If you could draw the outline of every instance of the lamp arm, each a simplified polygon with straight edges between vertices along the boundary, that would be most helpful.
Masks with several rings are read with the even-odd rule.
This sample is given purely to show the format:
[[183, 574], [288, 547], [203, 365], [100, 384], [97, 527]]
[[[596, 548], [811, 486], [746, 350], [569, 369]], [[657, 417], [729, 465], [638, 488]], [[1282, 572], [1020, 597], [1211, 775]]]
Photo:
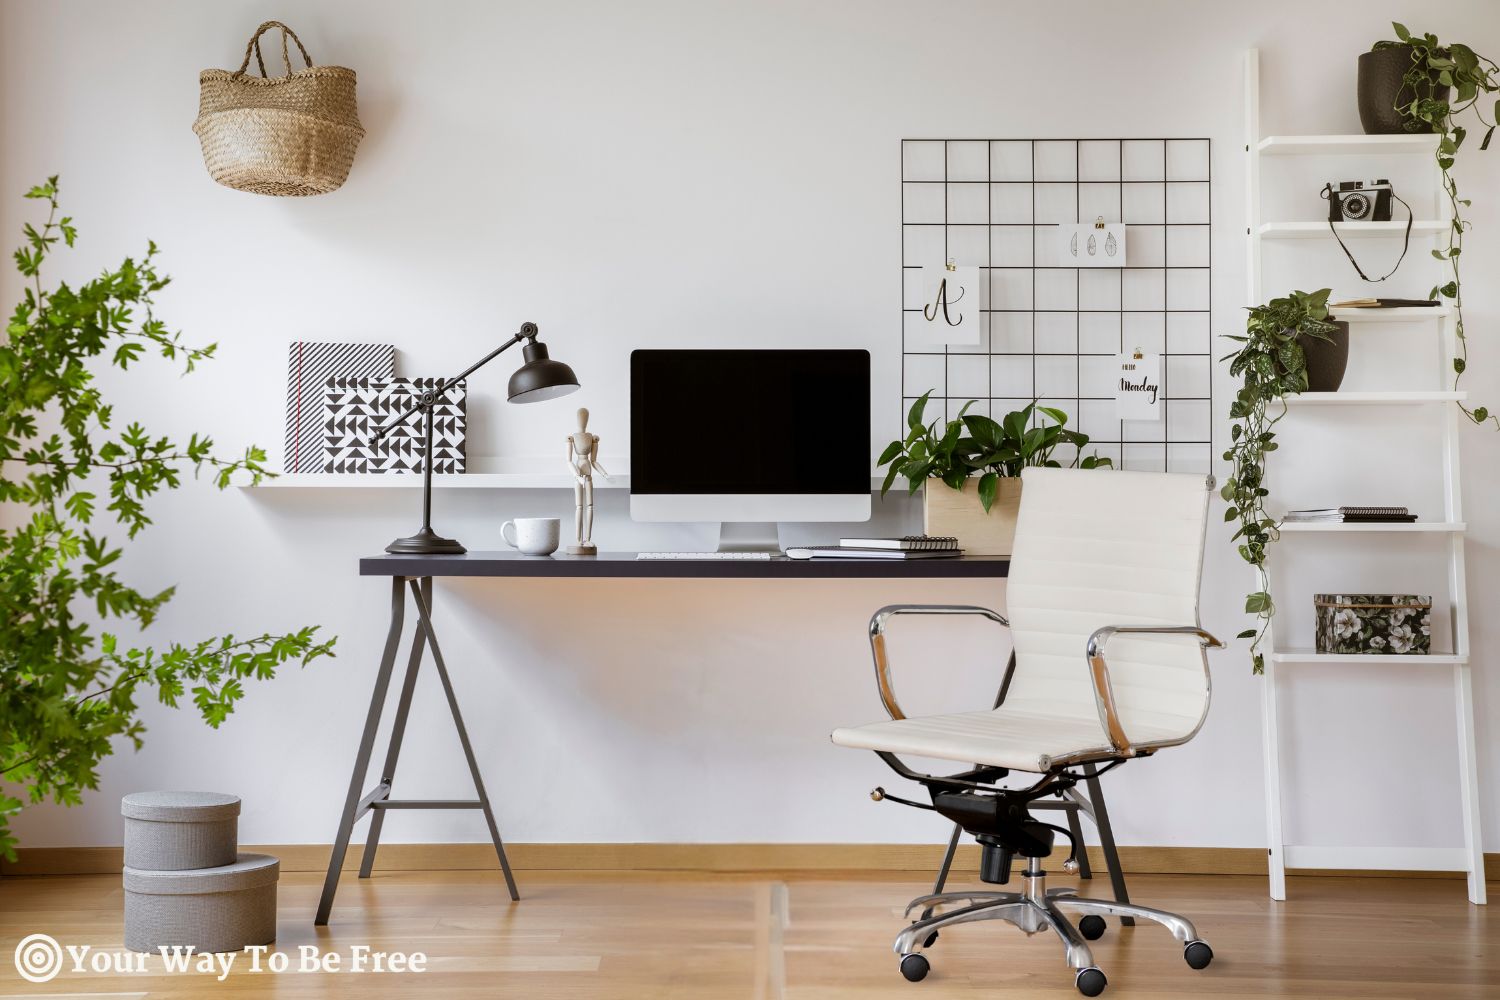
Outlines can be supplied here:
[[507, 350], [524, 340], [535, 340], [539, 332], [535, 323], [525, 322], [514, 336], [458, 375], [444, 381], [439, 387], [424, 394], [413, 402], [394, 420], [376, 429], [374, 433], [374, 441], [380, 441], [388, 433], [403, 424], [414, 414], [431, 406], [449, 390]]

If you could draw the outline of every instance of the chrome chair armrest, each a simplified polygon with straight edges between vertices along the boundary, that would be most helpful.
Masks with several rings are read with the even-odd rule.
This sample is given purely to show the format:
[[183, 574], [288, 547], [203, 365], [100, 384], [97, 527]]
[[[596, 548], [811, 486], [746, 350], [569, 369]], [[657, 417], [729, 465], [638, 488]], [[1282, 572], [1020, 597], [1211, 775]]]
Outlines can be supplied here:
[[876, 611], [869, 622], [869, 635], [879, 694], [882, 703], [893, 721], [906, 718], [895, 696], [885, 638], [887, 623], [894, 617], [907, 614], [930, 615], [977, 615], [988, 619], [1004, 627], [1009, 628], [1008, 620], [997, 612], [980, 606], [960, 605], [888, 605]]
[[1107, 664], [1104, 657], [1104, 648], [1110, 638], [1118, 634], [1186, 635], [1196, 637], [1202, 648], [1223, 648], [1226, 644], [1199, 626], [1149, 626], [1111, 625], [1096, 629], [1087, 640], [1086, 656], [1091, 672], [1095, 697], [1101, 723], [1114, 749], [1123, 756], [1134, 756], [1135, 750], [1124, 730], [1116, 706]]

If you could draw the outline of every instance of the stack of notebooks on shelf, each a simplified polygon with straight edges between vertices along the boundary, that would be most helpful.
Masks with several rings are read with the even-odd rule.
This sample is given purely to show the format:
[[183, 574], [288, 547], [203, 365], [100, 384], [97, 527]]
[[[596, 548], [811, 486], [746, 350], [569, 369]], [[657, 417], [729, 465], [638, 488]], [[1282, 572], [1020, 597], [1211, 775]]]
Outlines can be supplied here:
[[1403, 506], [1344, 506], [1336, 508], [1288, 511], [1283, 520], [1288, 523], [1413, 523], [1418, 517]]
[[786, 556], [796, 559], [825, 558], [880, 559], [899, 559], [903, 560], [958, 557], [962, 552], [955, 537], [918, 535], [886, 538], [844, 538], [835, 546], [794, 547], [786, 550]]
[[1435, 299], [1373, 298], [1358, 298], [1328, 304], [1330, 309], [1343, 308], [1374, 309], [1395, 308], [1438, 307], [1441, 303]]

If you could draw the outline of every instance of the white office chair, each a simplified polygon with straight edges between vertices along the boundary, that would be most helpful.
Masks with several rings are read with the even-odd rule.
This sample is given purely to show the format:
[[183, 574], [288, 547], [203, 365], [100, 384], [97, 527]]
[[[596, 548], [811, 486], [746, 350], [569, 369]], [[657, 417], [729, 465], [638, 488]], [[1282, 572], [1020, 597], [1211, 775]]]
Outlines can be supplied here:
[[[1023, 473], [1022, 501], [1007, 586], [1008, 618], [988, 609], [966, 606], [889, 606], [876, 613], [869, 628], [880, 696], [892, 720], [834, 731], [837, 745], [874, 751], [899, 774], [926, 786], [932, 805], [900, 799], [877, 788], [873, 796], [934, 810], [973, 834], [982, 847], [980, 878], [987, 883], [1007, 883], [1016, 853], [1026, 859], [1023, 892], [940, 892], [913, 899], [905, 912], [923, 911], [895, 940], [901, 971], [911, 982], [924, 978], [930, 967], [924, 954], [943, 926], [980, 920], [1005, 919], [1031, 934], [1050, 928], [1061, 938], [1080, 993], [1097, 997], [1108, 984], [1085, 943], [1104, 934], [1104, 914], [1163, 923], [1183, 945], [1186, 962], [1196, 970], [1208, 966], [1213, 953], [1188, 920], [1173, 914], [1124, 902], [1080, 898], [1072, 888], [1046, 888], [1042, 864], [1059, 832], [1072, 843], [1066, 871], [1083, 848], [1067, 829], [1038, 821], [1028, 811], [1034, 799], [1063, 795], [1084, 779], [1080, 766], [1093, 763], [1100, 773], [1191, 739], [1202, 725], [1211, 698], [1206, 649], [1224, 645], [1198, 625], [1198, 600], [1210, 479], [1200, 475], [1028, 468]], [[896, 699], [884, 638], [888, 620], [903, 614], [974, 614], [1010, 628], [1016, 664], [1000, 704], [991, 710], [906, 719]], [[965, 762], [971, 769], [945, 776], [921, 774], [904, 765], [898, 753]], [[1032, 784], [1010, 790], [995, 783], [1015, 770], [1043, 776]], [[1064, 913], [1083, 915], [1076, 928]]]

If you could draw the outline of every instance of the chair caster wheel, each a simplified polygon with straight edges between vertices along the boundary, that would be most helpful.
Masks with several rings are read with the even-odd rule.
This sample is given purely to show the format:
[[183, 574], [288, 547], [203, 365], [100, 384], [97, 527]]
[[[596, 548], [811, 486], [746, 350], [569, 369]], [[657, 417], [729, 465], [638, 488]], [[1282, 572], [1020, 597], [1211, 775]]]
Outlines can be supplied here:
[[1101, 917], [1093, 913], [1082, 918], [1077, 926], [1079, 931], [1086, 940], [1096, 940], [1102, 937], [1106, 929], [1106, 921]]
[[911, 982], [918, 982], [924, 979], [930, 970], [930, 964], [926, 958], [919, 954], [911, 954], [902, 957], [900, 964], [900, 970], [905, 979]]
[[1097, 997], [1102, 993], [1107, 985], [1107, 980], [1104, 974], [1096, 967], [1090, 967], [1079, 971], [1075, 980], [1075, 984], [1079, 992], [1086, 997]]
[[933, 931], [928, 936], [923, 943], [923, 948], [931, 948], [936, 943], [939, 938], [939, 931]]
[[1184, 957], [1188, 965], [1195, 970], [1200, 970], [1205, 968], [1211, 963], [1213, 956], [1212, 948], [1205, 942], [1198, 939], [1187, 943], [1184, 949]]

